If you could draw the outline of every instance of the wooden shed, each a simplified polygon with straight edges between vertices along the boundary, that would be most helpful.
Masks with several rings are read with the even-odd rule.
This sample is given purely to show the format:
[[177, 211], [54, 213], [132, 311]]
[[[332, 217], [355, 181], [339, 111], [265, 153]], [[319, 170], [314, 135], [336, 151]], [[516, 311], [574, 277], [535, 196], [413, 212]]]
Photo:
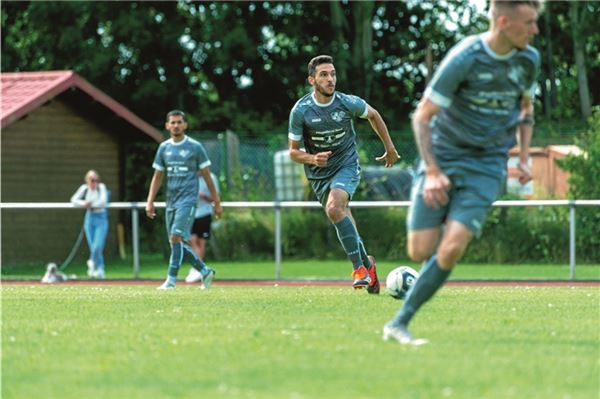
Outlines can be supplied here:
[[583, 155], [583, 150], [574, 145], [551, 145], [544, 147], [532, 147], [529, 152], [530, 158], [530, 165], [534, 180], [522, 187], [518, 182], [519, 173], [517, 168], [518, 164], [519, 149], [516, 147], [509, 150], [508, 177], [508, 191], [526, 198], [533, 199], [562, 199], [566, 198], [569, 188], [568, 179], [570, 174], [559, 167], [555, 161], [565, 158], [568, 154]]
[[[159, 142], [163, 140], [163, 134], [72, 71], [2, 73], [1, 126], [1, 202], [68, 202], [71, 196], [83, 181], [84, 174], [90, 169], [97, 170], [110, 191], [112, 201], [122, 201], [126, 179], [125, 162], [131, 144], [142, 141]], [[2, 265], [29, 263], [62, 262], [72, 247], [80, 231], [84, 210], [6, 210], [2, 210]], [[107, 239], [106, 254], [109, 258], [117, 252], [116, 228], [118, 212], [110, 211], [110, 231]], [[87, 252], [87, 246], [83, 243], [83, 252]]]

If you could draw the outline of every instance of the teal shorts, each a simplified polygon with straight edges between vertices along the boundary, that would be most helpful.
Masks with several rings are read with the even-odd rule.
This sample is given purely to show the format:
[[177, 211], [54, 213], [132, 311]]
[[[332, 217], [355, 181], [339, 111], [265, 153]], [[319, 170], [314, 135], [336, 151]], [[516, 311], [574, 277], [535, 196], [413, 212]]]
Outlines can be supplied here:
[[343, 167], [331, 177], [327, 179], [314, 180], [310, 180], [311, 186], [319, 202], [324, 206], [326, 205], [329, 193], [333, 189], [337, 188], [346, 191], [351, 199], [355, 192], [360, 182], [361, 174], [361, 169], [357, 162], [356, 164]]
[[421, 167], [412, 185], [411, 198], [412, 204], [409, 209], [407, 220], [407, 229], [411, 231], [439, 227], [448, 220], [456, 220], [464, 225], [473, 232], [475, 236], [479, 237], [486, 217], [492, 204], [496, 199], [502, 188], [505, 180], [506, 170], [501, 171], [495, 176], [490, 174], [476, 173], [472, 170], [456, 169], [445, 172], [451, 182], [451, 188], [449, 192], [449, 203], [436, 209], [428, 207], [423, 200], [422, 193], [425, 176], [424, 171]]
[[179, 208], [167, 208], [166, 213], [166, 229], [169, 237], [173, 235], [182, 237], [187, 242], [191, 236], [191, 228], [194, 222], [196, 207], [194, 206], [186, 206]]

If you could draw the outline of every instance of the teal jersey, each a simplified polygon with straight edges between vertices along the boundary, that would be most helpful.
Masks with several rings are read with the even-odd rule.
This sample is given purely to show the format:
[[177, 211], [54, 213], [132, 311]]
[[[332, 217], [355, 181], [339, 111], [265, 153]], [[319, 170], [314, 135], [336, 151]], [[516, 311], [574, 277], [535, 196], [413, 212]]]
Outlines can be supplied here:
[[480, 159], [496, 159], [493, 163], [483, 162], [494, 169], [506, 162], [507, 150], [516, 143], [516, 129], [521, 109], [521, 100], [524, 95], [532, 98], [540, 68], [540, 59], [538, 51], [530, 46], [523, 50], [516, 50], [501, 56], [493, 52], [484, 40], [484, 34], [467, 37], [451, 49], [434, 75], [423, 96], [442, 108], [432, 122], [432, 149], [441, 166], [446, 161], [467, 163], [474, 156]]
[[368, 106], [364, 100], [356, 96], [335, 92], [330, 102], [326, 104], [317, 103], [312, 92], [303, 97], [295, 104], [290, 113], [289, 120], [288, 138], [294, 141], [302, 141], [307, 152], [311, 154], [327, 151], [332, 151], [326, 167], [319, 167], [312, 165], [304, 165], [307, 179], [328, 179], [343, 167], [349, 165], [358, 165], [358, 155], [356, 145], [356, 135], [353, 124], [353, 117], [367, 118]]
[[166, 192], [167, 209], [180, 208], [186, 206], [196, 206], [198, 191], [198, 171], [211, 165], [205, 150], [201, 143], [187, 136], [181, 142], [175, 143], [171, 138], [161, 143], [157, 151], [153, 164], [153, 168], [166, 174], [167, 185]]

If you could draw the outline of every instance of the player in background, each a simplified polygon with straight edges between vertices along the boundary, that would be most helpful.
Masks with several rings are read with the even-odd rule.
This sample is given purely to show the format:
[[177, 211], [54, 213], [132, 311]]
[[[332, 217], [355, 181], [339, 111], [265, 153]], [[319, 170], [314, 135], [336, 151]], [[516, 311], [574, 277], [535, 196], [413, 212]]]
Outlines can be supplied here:
[[[211, 236], [211, 231], [213, 208], [213, 199], [207, 185], [202, 177], [198, 177], [198, 182], [199, 188], [195, 215], [195, 219], [192, 226], [191, 233], [190, 243], [196, 254], [201, 260], [205, 260], [206, 246], [207, 241]], [[193, 267], [191, 267], [185, 279], [186, 282], [190, 283], [200, 281], [202, 277], [198, 270]], [[210, 175], [216, 189], [220, 194], [218, 179], [211, 171]]]
[[[324, 208], [327, 216], [336, 229], [338, 237], [353, 266], [352, 278], [354, 289], [366, 288], [369, 293], [378, 294], [380, 289], [374, 258], [368, 255], [350, 212], [349, 203], [360, 181], [360, 170], [353, 120], [356, 117], [367, 119], [383, 143], [385, 150], [384, 154], [375, 160], [386, 162], [385, 167], [391, 167], [399, 158], [384, 121], [378, 112], [359, 97], [342, 93], [336, 91], [336, 73], [332, 57], [325, 55], [314, 57], [308, 64], [308, 81], [314, 90], [297, 101], [290, 113], [288, 135], [290, 156], [293, 161], [304, 164], [305, 173], [317, 198]], [[300, 149], [302, 142], [305, 150]]]
[[210, 176], [210, 161], [201, 143], [185, 135], [187, 125], [184, 112], [177, 110], [168, 112], [165, 126], [171, 138], [161, 143], [157, 151], [153, 164], [155, 171], [150, 185], [147, 199], [146, 214], [151, 220], [156, 216], [154, 204], [155, 199], [165, 173], [167, 178], [166, 199], [166, 226], [171, 248], [171, 252], [167, 277], [159, 289], [171, 289], [175, 287], [178, 272], [184, 258], [187, 257], [202, 276], [202, 288], [209, 288], [215, 273], [213, 269], [209, 268], [196, 254], [188, 244], [192, 224], [194, 219], [198, 192], [198, 176], [203, 177], [213, 200], [215, 216], [219, 218], [222, 212], [219, 194]]
[[413, 338], [408, 329], [408, 324], [419, 309], [443, 285], [453, 268], [462, 256], [473, 236], [479, 236], [487, 213], [503, 186], [506, 174], [508, 149], [514, 145], [517, 134], [520, 147], [520, 183], [527, 183], [532, 177], [528, 162], [528, 155], [533, 123], [533, 110], [532, 99], [540, 67], [539, 53], [527, 43], [538, 32], [537, 20], [541, 7], [540, 1], [491, 1], [490, 5], [490, 28], [487, 32], [464, 39], [447, 54], [428, 86], [413, 116], [412, 125], [421, 160], [412, 191], [412, 204], [407, 218], [408, 238], [408, 254], [412, 260], [425, 263], [415, 284], [409, 292], [401, 309], [383, 329], [383, 340], [394, 339], [403, 344], [420, 345], [428, 341]]

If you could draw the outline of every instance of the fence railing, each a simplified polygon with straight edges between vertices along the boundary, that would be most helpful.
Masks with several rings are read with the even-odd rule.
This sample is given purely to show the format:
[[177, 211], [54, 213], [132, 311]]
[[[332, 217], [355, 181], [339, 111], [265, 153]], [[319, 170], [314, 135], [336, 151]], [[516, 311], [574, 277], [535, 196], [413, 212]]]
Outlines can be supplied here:
[[[576, 250], [575, 246], [576, 228], [575, 218], [577, 206], [600, 206], [600, 200], [516, 200], [504, 201], [500, 200], [493, 203], [494, 207], [558, 206], [569, 206], [569, 250], [570, 280], [575, 279], [576, 259]], [[223, 208], [266, 208], [274, 210], [275, 224], [275, 246], [274, 250], [275, 262], [275, 279], [279, 280], [281, 276], [282, 250], [281, 234], [282, 230], [281, 221], [281, 210], [287, 208], [318, 208], [322, 206], [317, 202], [279, 201], [255, 201], [251, 202], [222, 202]], [[146, 202], [114, 202], [107, 205], [112, 209], [131, 209], [133, 269], [134, 278], [138, 278], [140, 265], [139, 260], [139, 212], [145, 210]], [[0, 209], [82, 209], [70, 203], [0, 203]], [[350, 208], [365, 208], [406, 207], [410, 206], [410, 201], [353, 201]], [[155, 202], [155, 208], [165, 208], [165, 202]]]

